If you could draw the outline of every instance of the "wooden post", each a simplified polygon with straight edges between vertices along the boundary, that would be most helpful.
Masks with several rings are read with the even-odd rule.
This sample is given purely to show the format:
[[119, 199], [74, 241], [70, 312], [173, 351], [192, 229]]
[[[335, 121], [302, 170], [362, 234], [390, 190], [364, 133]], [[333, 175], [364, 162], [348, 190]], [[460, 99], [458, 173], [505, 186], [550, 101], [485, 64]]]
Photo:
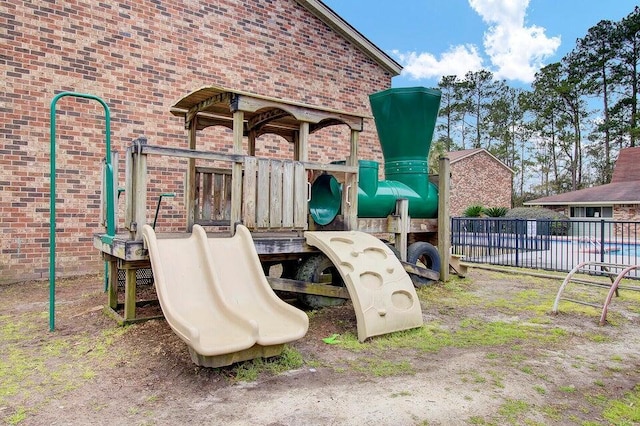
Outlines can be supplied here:
[[147, 170], [147, 161], [146, 154], [140, 154], [140, 146], [146, 144], [146, 139], [140, 137], [127, 149], [126, 160], [126, 190], [125, 195], [126, 199], [125, 210], [125, 226], [129, 231], [129, 238], [132, 240], [142, 240], [142, 228], [146, 222]]
[[146, 154], [136, 154], [134, 158], [134, 187], [133, 196], [135, 199], [134, 221], [135, 219], [135, 240], [142, 240], [142, 229], [146, 222], [146, 212], [147, 208], [146, 204], [147, 198], [147, 159]]
[[446, 156], [440, 157], [439, 172], [439, 193], [438, 216], [438, 249], [440, 256], [440, 280], [444, 282], [448, 281], [449, 277], [450, 246], [451, 244], [450, 240], [451, 236], [450, 229], [450, 159]]
[[117, 259], [115, 258], [110, 258], [107, 263], [108, 267], [108, 274], [109, 278], [108, 285], [108, 306], [113, 310], [117, 309], [118, 302], [117, 297], [118, 276]]
[[[342, 206], [344, 219], [348, 230], [357, 230], [357, 214], [358, 208], [357, 204], [358, 196], [358, 172], [354, 173], [347, 173], [345, 179], [345, 189], [343, 192], [343, 201]], [[347, 165], [349, 166], [358, 167], [358, 152], [357, 145], [359, 137], [359, 131], [351, 130], [350, 145], [350, 154], [347, 160]]]
[[254, 130], [250, 130], [248, 134], [248, 155], [253, 156], [255, 156], [256, 150], [256, 131]]
[[125, 271], [125, 289], [124, 312], [124, 321], [126, 322], [135, 319], [136, 313], [136, 269], [131, 268], [127, 268]]
[[399, 225], [399, 232], [395, 236], [395, 246], [399, 251], [401, 256], [401, 260], [407, 262], [408, 232], [410, 225], [410, 220], [408, 212], [409, 204], [408, 199], [398, 199], [396, 202], [396, 214], [400, 216]]
[[[232, 187], [231, 196], [230, 231], [232, 236], [235, 232], [235, 224], [241, 222], [242, 188], [242, 176], [243, 162], [234, 162], [232, 168]], [[233, 154], [242, 154], [244, 123], [244, 112], [240, 110], [233, 111]]]
[[[189, 158], [188, 160], [186, 181], [185, 188], [185, 204], [187, 212], [186, 219], [186, 224], [187, 232], [191, 232], [195, 222], [196, 188], [196, 168], [195, 159]], [[197, 116], [196, 114], [189, 124], [189, 135], [188, 140], [190, 149], [196, 150], [197, 124]]]
[[304, 162], [308, 161], [308, 149], [309, 127], [309, 122], [300, 122], [300, 130], [298, 136], [298, 156], [295, 160]]
[[133, 227], [135, 206], [134, 187], [134, 179], [133, 172], [134, 168], [133, 151], [133, 147], [131, 146], [127, 148], [125, 156], [125, 228], [129, 230], [129, 239], [131, 240], [135, 239], [135, 227]]
[[295, 131], [293, 134], [293, 159], [299, 161], [300, 156], [299, 149], [300, 142], [299, 141], [299, 131]]

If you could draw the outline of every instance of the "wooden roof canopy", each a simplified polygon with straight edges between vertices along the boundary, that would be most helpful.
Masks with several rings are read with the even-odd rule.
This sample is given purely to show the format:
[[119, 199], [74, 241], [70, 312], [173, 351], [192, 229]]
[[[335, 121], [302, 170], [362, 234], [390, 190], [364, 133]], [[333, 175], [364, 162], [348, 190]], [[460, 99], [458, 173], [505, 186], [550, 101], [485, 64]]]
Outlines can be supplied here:
[[322, 107], [312, 106], [297, 102], [284, 100], [216, 86], [206, 86], [192, 92], [182, 98], [171, 107], [171, 114], [185, 118], [185, 128], [190, 129], [195, 120], [196, 129], [201, 130], [208, 127], [220, 125], [233, 129], [234, 113], [238, 111], [243, 111], [243, 132], [244, 136], [252, 134], [257, 137], [263, 134], [271, 133], [279, 135], [291, 142], [295, 141], [297, 133], [300, 129], [300, 123], [309, 123], [309, 134], [328, 126], [343, 124], [348, 126], [353, 131], [359, 132], [363, 130], [363, 121], [367, 116]]

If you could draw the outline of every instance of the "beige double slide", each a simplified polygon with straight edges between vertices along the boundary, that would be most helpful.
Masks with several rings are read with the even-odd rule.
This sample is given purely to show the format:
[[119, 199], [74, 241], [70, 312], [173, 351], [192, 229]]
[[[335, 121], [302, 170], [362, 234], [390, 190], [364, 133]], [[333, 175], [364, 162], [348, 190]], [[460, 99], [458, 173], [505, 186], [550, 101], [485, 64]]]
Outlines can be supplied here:
[[146, 224], [142, 232], [149, 251], [158, 298], [167, 322], [173, 330], [188, 346], [193, 362], [199, 366], [218, 367], [249, 359], [279, 355], [285, 343], [302, 338], [308, 330], [308, 317], [304, 312], [280, 300], [268, 284], [248, 229], [240, 225], [232, 238], [208, 238], [201, 226], [195, 225], [192, 234], [185, 238], [157, 238], [153, 229]]

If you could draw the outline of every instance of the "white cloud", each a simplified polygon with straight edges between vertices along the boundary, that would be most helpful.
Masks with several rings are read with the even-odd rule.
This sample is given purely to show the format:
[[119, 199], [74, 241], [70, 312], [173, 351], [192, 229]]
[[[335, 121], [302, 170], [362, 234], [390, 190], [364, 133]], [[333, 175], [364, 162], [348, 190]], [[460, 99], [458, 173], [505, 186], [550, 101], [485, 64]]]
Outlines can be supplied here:
[[451, 47], [449, 51], [443, 53], [439, 59], [430, 53], [402, 52], [395, 50], [392, 52], [404, 65], [403, 73], [414, 79], [431, 78], [439, 78], [446, 75], [456, 75], [461, 78], [469, 71], [477, 71], [482, 69], [482, 59], [474, 45], [459, 45]]
[[545, 59], [554, 54], [560, 44], [560, 37], [546, 37], [544, 28], [535, 25], [527, 27], [524, 22], [529, 0], [469, 0], [470, 5], [482, 18], [485, 22], [491, 25], [484, 36], [484, 44], [485, 50], [495, 68], [493, 71], [496, 77], [514, 80], [519, 80], [526, 83], [533, 81], [535, 73], [543, 66]]
[[483, 66], [483, 59], [476, 46], [472, 44], [453, 46], [438, 58], [431, 53], [401, 52], [396, 50], [392, 52], [404, 66], [403, 74], [415, 79], [430, 78], [439, 78], [446, 75], [456, 75], [461, 78], [469, 71], [477, 71], [483, 68], [492, 71], [495, 77], [500, 79], [517, 80], [527, 83], [532, 82], [535, 74], [544, 64], [544, 60], [555, 53], [560, 44], [560, 37], [546, 37], [544, 28], [537, 26], [525, 26], [525, 18], [529, 0], [468, 0], [471, 7], [489, 26], [483, 37], [484, 52], [489, 58], [493, 68]]

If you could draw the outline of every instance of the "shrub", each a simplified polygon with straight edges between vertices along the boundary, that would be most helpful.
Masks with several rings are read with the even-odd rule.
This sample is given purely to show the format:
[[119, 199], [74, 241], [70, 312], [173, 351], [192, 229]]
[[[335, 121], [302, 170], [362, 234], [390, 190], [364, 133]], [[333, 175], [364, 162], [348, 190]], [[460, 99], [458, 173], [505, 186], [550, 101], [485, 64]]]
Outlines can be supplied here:
[[484, 211], [484, 207], [480, 205], [472, 205], [470, 206], [469, 206], [464, 210], [463, 215], [465, 217], [480, 217]]
[[[543, 226], [548, 223], [549, 226], [548, 233], [552, 235], [568, 235], [571, 225], [569, 218], [563, 214], [552, 210], [538, 207], [518, 207], [507, 211], [505, 217], [514, 219], [537, 220]], [[539, 234], [547, 234], [539, 229]]]
[[484, 214], [489, 217], [504, 217], [508, 211], [509, 210], [505, 207], [491, 207], [483, 210]]

